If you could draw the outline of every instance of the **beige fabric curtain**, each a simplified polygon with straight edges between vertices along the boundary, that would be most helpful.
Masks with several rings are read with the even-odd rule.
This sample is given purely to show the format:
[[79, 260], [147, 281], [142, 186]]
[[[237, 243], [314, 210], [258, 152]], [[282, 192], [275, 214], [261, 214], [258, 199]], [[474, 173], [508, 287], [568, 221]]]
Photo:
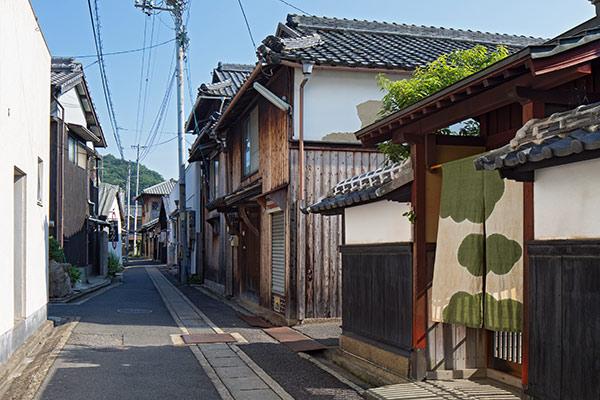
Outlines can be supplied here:
[[475, 328], [484, 327], [491, 330], [520, 331], [522, 323], [522, 255], [523, 191], [521, 183], [501, 179], [497, 171], [476, 171], [473, 165], [474, 156], [444, 164], [442, 169], [443, 177], [440, 214], [433, 281], [431, 312], [433, 321], [459, 324]]

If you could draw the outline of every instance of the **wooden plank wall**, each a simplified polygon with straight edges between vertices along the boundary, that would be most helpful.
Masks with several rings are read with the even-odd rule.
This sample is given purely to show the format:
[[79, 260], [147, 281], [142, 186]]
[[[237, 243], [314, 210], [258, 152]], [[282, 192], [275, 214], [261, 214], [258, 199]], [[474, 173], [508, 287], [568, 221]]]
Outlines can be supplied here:
[[[298, 319], [313, 318], [326, 318], [341, 317], [341, 255], [337, 249], [342, 243], [342, 224], [340, 216], [303, 215], [296, 209], [296, 220], [292, 240], [295, 247], [293, 251], [296, 270], [291, 272], [295, 275], [297, 287], [296, 303]], [[382, 154], [358, 148], [354, 150], [329, 149], [324, 145], [319, 148], [307, 147], [305, 151], [305, 181], [306, 195], [305, 204], [311, 204], [322, 198], [336, 183], [349, 177], [375, 169], [382, 165], [384, 158]], [[290, 164], [291, 177], [298, 177], [298, 149], [291, 149]], [[290, 199], [296, 199], [298, 180], [293, 178], [290, 183]]]
[[341, 250], [343, 262], [343, 300], [342, 320], [344, 333], [351, 333], [381, 343], [389, 345], [409, 353], [412, 348], [412, 244], [342, 246]]
[[526, 393], [537, 399], [557, 400], [576, 399], [600, 399], [600, 386], [598, 357], [600, 353], [600, 255], [600, 241], [539, 241], [528, 244], [528, 252], [530, 261], [528, 302], [530, 314], [529, 351], [529, 381]]

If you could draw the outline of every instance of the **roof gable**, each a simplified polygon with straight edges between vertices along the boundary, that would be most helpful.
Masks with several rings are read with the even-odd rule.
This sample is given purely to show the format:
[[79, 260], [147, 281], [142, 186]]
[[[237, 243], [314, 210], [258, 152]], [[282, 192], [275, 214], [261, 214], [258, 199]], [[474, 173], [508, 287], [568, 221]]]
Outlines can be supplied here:
[[69, 57], [52, 57], [51, 70], [51, 80], [52, 94], [57, 97], [68, 92], [73, 88], [79, 97], [81, 106], [84, 113], [87, 124], [87, 128], [95, 134], [99, 140], [93, 144], [97, 147], [106, 147], [107, 143], [102, 129], [99, 120], [84, 73], [82, 64]]

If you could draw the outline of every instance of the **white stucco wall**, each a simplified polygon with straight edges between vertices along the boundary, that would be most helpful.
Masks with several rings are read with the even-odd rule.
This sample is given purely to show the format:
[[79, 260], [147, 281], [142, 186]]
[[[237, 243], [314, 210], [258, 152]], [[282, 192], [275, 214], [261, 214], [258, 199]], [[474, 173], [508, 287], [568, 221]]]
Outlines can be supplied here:
[[[304, 132], [305, 140], [322, 140], [326, 136], [332, 133], [353, 133], [363, 127], [357, 110], [357, 106], [368, 101], [380, 101], [384, 94], [377, 84], [377, 72], [363, 72], [341, 71], [322, 69], [315, 67], [309, 81], [305, 87], [304, 124]], [[298, 138], [299, 124], [299, 88], [303, 77], [302, 70], [297, 68], [294, 74], [294, 137]], [[394, 74], [386, 74], [391, 80], [403, 79], [409, 77], [410, 73], [398, 73]]]
[[535, 172], [534, 193], [534, 206], [535, 238], [539, 240], [562, 239], [600, 239], [600, 159], [594, 159], [550, 168], [540, 169]]
[[59, 102], [64, 108], [64, 121], [67, 123], [72, 123], [86, 127], [87, 127], [87, 123], [83, 109], [77, 93], [75, 88], [73, 88], [58, 97]]
[[[0, 137], [2, 141], [0, 148], [0, 208], [3, 214], [0, 232], [0, 281], [2, 285], [0, 292], [0, 364], [8, 346], [13, 346], [6, 340], [15, 340], [14, 336], [10, 337], [14, 324], [13, 253], [14, 249], [13, 218], [14, 207], [13, 194], [15, 167], [26, 174], [26, 276], [26, 331], [33, 327], [32, 318], [45, 318], [45, 309], [47, 302], [47, 255], [49, 176], [50, 55], [29, 2], [21, 0], [1, 0], [0, 5]], [[43, 162], [43, 201], [38, 205], [37, 198], [38, 156]]]
[[[200, 206], [200, 164], [199, 162], [189, 163], [186, 169], [186, 205], [189, 210], [194, 210], [196, 215], [195, 226], [195, 232], [199, 232], [200, 226], [200, 220], [199, 216]], [[197, 248], [202, 244], [195, 241], [191, 254], [191, 273], [196, 274], [198, 269], [196, 263], [196, 254]]]
[[412, 209], [410, 203], [402, 203], [385, 200], [344, 209], [345, 227], [345, 244], [349, 245], [358, 244], [393, 243], [404, 242], [412, 242], [413, 234], [413, 227], [409, 220], [403, 214]]
[[107, 218], [107, 222], [117, 221], [119, 236], [119, 240], [116, 245], [116, 247], [113, 247], [113, 243], [109, 241], [108, 244], [108, 251], [116, 256], [121, 260], [122, 258], [124, 238], [122, 236], [123, 229], [119, 206], [117, 198], [115, 198], [112, 205]]

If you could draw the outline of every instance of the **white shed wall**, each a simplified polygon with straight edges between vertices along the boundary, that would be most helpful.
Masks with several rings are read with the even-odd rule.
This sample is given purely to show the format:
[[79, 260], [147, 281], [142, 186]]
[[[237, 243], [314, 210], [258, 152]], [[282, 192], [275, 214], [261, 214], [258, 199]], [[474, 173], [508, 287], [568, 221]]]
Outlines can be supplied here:
[[596, 159], [536, 170], [534, 186], [534, 205], [535, 239], [540, 240], [565, 239], [600, 239], [600, 176], [600, 159]]
[[117, 221], [119, 236], [119, 240], [116, 245], [116, 249], [111, 241], [108, 242], [108, 249], [109, 253], [113, 254], [121, 260], [122, 258], [124, 238], [122, 236], [123, 229], [119, 206], [117, 198], [115, 197], [108, 216], [107, 221]]
[[[347, 134], [348, 138], [357, 141], [351, 135], [363, 126], [356, 107], [368, 101], [380, 101], [383, 97], [384, 93], [377, 84], [377, 79], [378, 72], [364, 72], [342, 71], [322, 69], [315, 67], [309, 81], [305, 87], [304, 122], [304, 134], [305, 140], [328, 140], [327, 135], [337, 133]], [[299, 126], [299, 89], [303, 76], [301, 69], [296, 68], [294, 72], [294, 137], [298, 138]], [[405, 72], [385, 74], [390, 78], [396, 80], [408, 78], [410, 73]], [[372, 108], [371, 112], [362, 114], [363, 118], [367, 118], [366, 124], [373, 122], [378, 108]]]
[[87, 127], [87, 123], [83, 109], [75, 87], [58, 97], [59, 102], [64, 108], [64, 121], [67, 123], [72, 123], [86, 127]]
[[[15, 0], [1, 0], [0, 8], [0, 136], [3, 140], [0, 150], [0, 207], [3, 213], [2, 228], [0, 234], [0, 279], [2, 286], [0, 293], [0, 364], [45, 320], [47, 299], [47, 251], [49, 192], [49, 163], [50, 55], [29, 1]], [[14, 237], [13, 233], [14, 219], [13, 189], [15, 167], [26, 174], [26, 234], [25, 253], [26, 273], [25, 320], [14, 322]], [[37, 197], [38, 157], [43, 161], [43, 200], [38, 204]]]
[[402, 203], [385, 200], [344, 209], [345, 225], [345, 244], [349, 245], [358, 244], [394, 243], [403, 242], [412, 242], [413, 238], [413, 228], [411, 223], [404, 214], [412, 209], [410, 203]]

